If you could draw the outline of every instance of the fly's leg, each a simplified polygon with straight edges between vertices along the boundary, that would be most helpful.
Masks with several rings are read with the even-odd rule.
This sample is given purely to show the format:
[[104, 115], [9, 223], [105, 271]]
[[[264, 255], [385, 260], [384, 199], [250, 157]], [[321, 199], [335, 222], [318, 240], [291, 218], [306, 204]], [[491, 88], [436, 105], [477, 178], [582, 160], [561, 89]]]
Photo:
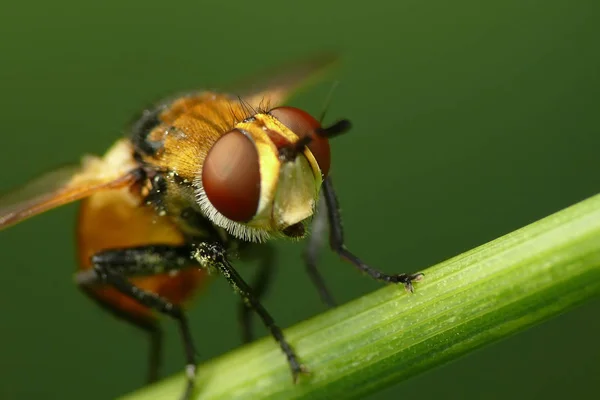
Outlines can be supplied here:
[[151, 275], [180, 270], [196, 263], [191, 259], [192, 250], [191, 246], [180, 246], [154, 245], [123, 249], [106, 250], [95, 254], [92, 258], [93, 270], [82, 271], [76, 278], [78, 283], [83, 286], [102, 284], [111, 286], [120, 292], [147, 307], [169, 316], [178, 322], [184, 346], [186, 361], [186, 368], [187, 384], [183, 399], [189, 399], [192, 394], [196, 370], [195, 353], [193, 342], [186, 316], [182, 308], [153, 293], [140, 289], [129, 281], [126, 277]]
[[162, 356], [162, 352], [163, 338], [162, 331], [157, 324], [155, 329], [150, 333], [149, 369], [148, 372], [148, 376], [147, 380], [149, 384], [157, 381], [159, 377], [159, 371], [161, 363]]
[[263, 322], [286, 356], [292, 372], [293, 381], [296, 382], [298, 375], [307, 370], [299, 362], [294, 350], [285, 338], [282, 331], [275, 323], [273, 319], [267, 311], [262, 305], [250, 287], [242, 278], [231, 264], [225, 255], [225, 251], [221, 244], [214, 243], [200, 243], [197, 246], [194, 256], [199, 263], [205, 267], [217, 269], [227, 280], [232, 287], [242, 298], [245, 303], [259, 315]]
[[313, 284], [316, 288], [322, 300], [328, 307], [335, 307], [335, 302], [327, 287], [323, 278], [317, 267], [317, 262], [318, 254], [324, 240], [327, 228], [327, 206], [323, 194], [320, 195], [316, 214], [312, 222], [311, 229], [311, 234], [303, 255], [307, 272]]
[[[264, 296], [273, 277], [274, 273], [274, 252], [272, 248], [268, 246], [262, 248], [261, 261], [258, 267], [258, 270], [251, 285], [255, 297], [259, 300]], [[243, 298], [239, 306], [239, 319], [242, 330], [242, 342], [247, 343], [253, 340], [252, 323], [252, 307]]]
[[402, 283], [407, 291], [413, 292], [414, 290], [412, 282], [420, 281], [424, 275], [421, 273], [409, 274], [405, 273], [395, 274], [387, 274], [373, 268], [366, 264], [346, 248], [344, 244], [344, 238], [341, 218], [338, 202], [331, 179], [329, 176], [324, 180], [322, 189], [327, 207], [327, 213], [329, 221], [330, 233], [330, 245], [333, 251], [337, 253], [342, 258], [350, 262], [359, 270], [367, 274], [374, 279], [389, 283]]
[[81, 271], [76, 276], [76, 281], [81, 290], [99, 306], [117, 318], [126, 322], [147, 333], [150, 343], [147, 380], [147, 383], [153, 383], [158, 379], [162, 356], [162, 350], [163, 340], [162, 331], [158, 322], [154, 319], [135, 316], [122, 311], [111, 304], [104, 301], [86, 284], [78, 282], [80, 274], [86, 275], [86, 271]]

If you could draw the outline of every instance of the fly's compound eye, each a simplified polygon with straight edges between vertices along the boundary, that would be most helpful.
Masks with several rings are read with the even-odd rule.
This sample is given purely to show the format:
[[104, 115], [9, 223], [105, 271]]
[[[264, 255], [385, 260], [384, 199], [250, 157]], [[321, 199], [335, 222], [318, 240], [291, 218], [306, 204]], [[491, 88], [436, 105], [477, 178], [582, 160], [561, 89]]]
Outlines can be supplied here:
[[310, 137], [310, 141], [308, 142], [307, 146], [315, 158], [324, 176], [327, 176], [330, 166], [330, 147], [328, 139], [317, 134], [316, 131], [321, 128], [320, 123], [309, 114], [303, 110], [293, 107], [284, 106], [275, 108], [269, 113], [276, 118], [301, 139], [306, 136]]
[[260, 195], [260, 176], [258, 152], [253, 142], [239, 130], [232, 130], [224, 135], [215, 143], [206, 156], [202, 172], [202, 181], [204, 190], [209, 201], [221, 214], [233, 221], [242, 222], [251, 220], [257, 211]]

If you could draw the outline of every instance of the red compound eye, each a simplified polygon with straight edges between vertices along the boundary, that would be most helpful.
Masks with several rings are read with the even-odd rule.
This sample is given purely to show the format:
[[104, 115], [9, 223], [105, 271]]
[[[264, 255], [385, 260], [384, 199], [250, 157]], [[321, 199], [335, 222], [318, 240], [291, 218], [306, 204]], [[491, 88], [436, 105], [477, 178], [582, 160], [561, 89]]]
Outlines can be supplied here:
[[238, 222], [248, 221], [255, 215], [260, 197], [260, 175], [258, 154], [254, 143], [239, 130], [232, 130], [221, 137], [209, 151], [205, 160], [202, 172], [202, 182], [205, 193], [212, 205], [222, 214], [231, 220]]
[[270, 111], [271, 114], [293, 132], [301, 138], [305, 136], [310, 136], [311, 140], [307, 146], [315, 158], [324, 176], [327, 176], [330, 166], [330, 148], [328, 139], [320, 136], [315, 131], [321, 127], [320, 123], [309, 114], [303, 110], [293, 107], [284, 106], [278, 107]]

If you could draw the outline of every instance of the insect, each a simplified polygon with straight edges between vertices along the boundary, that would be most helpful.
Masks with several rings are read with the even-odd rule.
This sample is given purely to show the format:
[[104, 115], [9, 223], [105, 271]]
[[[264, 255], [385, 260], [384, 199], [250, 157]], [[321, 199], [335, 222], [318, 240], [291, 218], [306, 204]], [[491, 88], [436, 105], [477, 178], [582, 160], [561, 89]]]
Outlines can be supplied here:
[[[312, 222], [314, 232], [305, 251], [306, 267], [323, 300], [332, 306], [333, 302], [316, 267], [316, 257], [325, 225], [329, 225], [329, 239], [332, 250], [359, 270], [379, 281], [402, 284], [410, 291], [423, 274], [386, 274], [367, 265], [345, 247], [337, 198], [330, 175], [330, 139], [349, 130], [350, 122], [342, 120], [325, 127], [304, 110], [281, 105], [294, 90], [332, 65], [336, 57], [321, 54], [266, 73], [244, 88], [228, 92], [200, 91], [168, 98], [143, 111], [130, 128], [127, 136], [117, 141], [102, 157], [85, 156], [80, 164], [51, 171], [0, 198], [0, 230], [35, 215], [70, 202], [81, 201], [76, 230], [79, 266], [74, 279], [82, 291], [111, 313], [148, 333], [151, 338], [149, 381], [157, 379], [161, 353], [161, 336], [157, 316], [164, 313], [179, 324], [186, 360], [187, 382], [183, 398], [191, 397], [196, 370], [195, 347], [184, 309], [194, 293], [207, 282], [210, 271], [225, 277], [242, 299], [239, 310], [244, 340], [251, 340], [250, 319], [252, 310], [258, 314], [287, 358], [294, 381], [304, 368], [294, 350], [260, 301], [273, 266], [273, 250], [267, 242], [275, 238], [301, 238], [307, 235], [307, 225]], [[230, 261], [236, 258], [259, 257], [263, 262], [254, 283], [247, 284]]]

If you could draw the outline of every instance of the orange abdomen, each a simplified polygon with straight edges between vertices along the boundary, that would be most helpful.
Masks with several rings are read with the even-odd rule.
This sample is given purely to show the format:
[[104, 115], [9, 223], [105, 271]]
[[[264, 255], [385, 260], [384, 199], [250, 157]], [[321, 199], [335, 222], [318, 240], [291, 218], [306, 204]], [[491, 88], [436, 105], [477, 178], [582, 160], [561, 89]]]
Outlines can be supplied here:
[[[90, 257], [94, 254], [102, 250], [157, 244], [170, 245], [180, 245], [184, 243], [184, 237], [174, 224], [166, 217], [159, 217], [152, 208], [140, 205], [140, 199], [127, 188], [99, 192], [82, 201], [79, 213], [77, 232], [79, 270], [91, 269]], [[175, 273], [133, 278], [131, 279], [138, 287], [155, 293], [177, 305], [183, 305], [207, 280], [207, 272], [192, 267]], [[156, 318], [156, 313], [112, 288], [99, 286], [90, 290], [91, 294], [104, 304], [136, 319], [147, 320]]]

